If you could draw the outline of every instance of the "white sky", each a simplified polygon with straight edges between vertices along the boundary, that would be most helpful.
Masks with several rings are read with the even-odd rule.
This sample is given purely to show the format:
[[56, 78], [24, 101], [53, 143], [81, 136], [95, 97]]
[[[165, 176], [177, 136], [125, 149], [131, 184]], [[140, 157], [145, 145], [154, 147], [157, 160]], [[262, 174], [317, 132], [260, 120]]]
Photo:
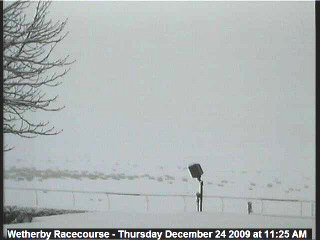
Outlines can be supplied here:
[[77, 61], [59, 88], [44, 90], [60, 96], [59, 104], [67, 106], [62, 112], [32, 114], [35, 120], [48, 120], [58, 129], [65, 130], [60, 135], [52, 137], [40, 137], [33, 139], [23, 139], [12, 136], [5, 136], [6, 143], [16, 146], [14, 150], [5, 154], [5, 160], [33, 158], [34, 166], [39, 162], [49, 159], [61, 162], [73, 159], [76, 165], [79, 160], [89, 159], [92, 165], [101, 160], [136, 162], [140, 166], [160, 163], [166, 165], [181, 163], [200, 162], [209, 168], [232, 169], [256, 169], [281, 170], [285, 174], [293, 170], [315, 175], [315, 26], [314, 2], [54, 2], [50, 10], [52, 18], [62, 20], [69, 17], [67, 28], [71, 33], [61, 44], [56, 54], [62, 57], [68, 54]]

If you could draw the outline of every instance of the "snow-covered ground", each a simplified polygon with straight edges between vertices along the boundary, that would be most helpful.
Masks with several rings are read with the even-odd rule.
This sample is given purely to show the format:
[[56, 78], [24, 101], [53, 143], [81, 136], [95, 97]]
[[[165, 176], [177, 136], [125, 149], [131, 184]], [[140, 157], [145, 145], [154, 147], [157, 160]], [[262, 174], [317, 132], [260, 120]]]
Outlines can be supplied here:
[[[285, 173], [278, 171], [236, 169], [232, 170], [217, 169], [209, 165], [203, 165], [204, 173], [204, 213], [197, 213], [195, 194], [198, 190], [198, 182], [190, 177], [186, 164], [167, 166], [151, 164], [137, 165], [129, 162], [113, 163], [103, 161], [95, 163], [80, 161], [76, 164], [67, 162], [61, 163], [50, 161], [35, 164], [31, 161], [5, 161], [5, 177], [4, 184], [5, 192], [4, 201], [5, 205], [65, 209], [84, 209], [98, 212], [92, 213], [36, 218], [29, 224], [6, 225], [5, 227], [104, 227], [228, 227], [299, 227], [303, 228], [312, 227], [315, 233], [315, 202], [315, 181], [312, 174], [295, 172]], [[252, 201], [254, 215], [247, 216], [247, 202]], [[298, 200], [296, 201], [270, 201], [265, 199]], [[37, 191], [26, 189], [43, 189]]]
[[191, 213], [143, 213], [121, 212], [97, 212], [74, 214], [69, 214], [35, 218], [32, 223], [14, 224], [4, 226], [5, 233], [7, 228], [84, 228], [167, 228], [312, 228], [313, 233], [313, 238], [315, 238], [315, 219], [311, 217], [286, 217], [272, 216], [250, 215], [245, 215], [230, 213], [197, 212]]
[[[125, 209], [135, 211], [146, 210], [146, 201], [149, 201], [148, 211], [182, 210], [195, 211], [195, 194], [199, 188], [197, 180], [191, 178], [186, 165], [164, 166], [151, 163], [140, 166], [129, 162], [115, 163], [104, 161], [93, 163], [79, 160], [76, 165], [72, 162], [45, 161], [36, 164], [31, 160], [5, 161], [4, 185], [5, 189], [4, 205], [17, 205], [31, 207], [37, 206], [41, 207], [74, 208], [101, 210], [118, 210]], [[204, 193], [206, 209], [220, 211], [224, 203], [224, 211], [233, 211], [229, 205], [242, 204], [245, 210], [246, 201], [241, 204], [241, 200], [223, 199], [223, 204], [220, 198], [208, 198], [212, 196], [251, 198], [287, 199], [315, 201], [315, 178], [309, 173], [290, 172], [286, 173], [273, 171], [236, 169], [232, 170], [220, 170], [208, 165], [203, 166]], [[76, 191], [87, 191], [125, 193], [133, 194], [188, 195], [191, 197], [158, 197], [154, 196], [144, 197], [98, 193], [90, 194]], [[300, 203], [288, 202], [284, 204], [295, 208], [300, 208]], [[35, 189], [43, 189], [48, 191], [40, 191], [20, 190], [28, 188]], [[310, 211], [311, 206], [303, 206], [306, 211]], [[276, 202], [277, 206], [283, 207], [284, 203]], [[57, 192], [49, 190], [62, 190], [71, 192]], [[56, 201], [63, 197], [64, 201]], [[257, 207], [261, 208], [261, 200]], [[177, 204], [171, 204], [175, 200]], [[20, 188], [19, 190], [10, 188]]]
[[[65, 162], [53, 161], [49, 160], [35, 163], [33, 160], [19, 160], [9, 159], [5, 161], [5, 172], [4, 187], [39, 188], [87, 191], [99, 191], [141, 193], [170, 194], [190, 194], [194, 195], [198, 188], [198, 182], [190, 177], [187, 167], [188, 162], [181, 162], [173, 161], [172, 165], [163, 165], [152, 162], [135, 163], [129, 162], [113, 162], [108, 160], [92, 162], [84, 160], [78, 159], [74, 161]], [[203, 179], [204, 181], [204, 195], [217, 195], [237, 197], [250, 197], [273, 198], [315, 200], [315, 174], [311, 172], [288, 171], [288, 172], [272, 169], [250, 169], [245, 166], [241, 169], [230, 169], [220, 168], [213, 163], [211, 164], [207, 162], [201, 165], [204, 171]]]

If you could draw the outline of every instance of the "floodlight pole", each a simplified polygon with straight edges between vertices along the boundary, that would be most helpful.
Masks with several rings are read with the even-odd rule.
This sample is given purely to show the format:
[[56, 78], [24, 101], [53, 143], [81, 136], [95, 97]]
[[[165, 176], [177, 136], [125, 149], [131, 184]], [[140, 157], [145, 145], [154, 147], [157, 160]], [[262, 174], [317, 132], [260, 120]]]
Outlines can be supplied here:
[[203, 182], [199, 176], [198, 180], [200, 184], [200, 197], [199, 204], [199, 208], [198, 208], [200, 212], [202, 212], [203, 206]]
[[196, 194], [196, 201], [197, 205], [196, 203], [198, 213], [200, 210], [200, 194], [198, 191]]
[[192, 178], [197, 178], [198, 182], [199, 180], [200, 185], [199, 189], [200, 191], [196, 193], [197, 208], [198, 209], [196, 210], [201, 212], [203, 208], [203, 181], [201, 180], [201, 176], [203, 173], [203, 171], [200, 164], [196, 163], [198, 164], [193, 164], [188, 166], [190, 174], [191, 174]]
[[201, 179], [200, 184], [200, 200], [201, 198], [200, 205], [200, 210], [202, 213], [203, 207], [203, 182]]

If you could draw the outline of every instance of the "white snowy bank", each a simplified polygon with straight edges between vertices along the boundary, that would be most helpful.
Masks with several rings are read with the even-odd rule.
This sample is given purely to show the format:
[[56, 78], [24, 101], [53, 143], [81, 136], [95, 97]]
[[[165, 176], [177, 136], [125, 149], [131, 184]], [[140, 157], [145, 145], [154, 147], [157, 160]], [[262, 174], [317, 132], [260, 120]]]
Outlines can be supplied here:
[[184, 213], [144, 213], [122, 212], [94, 212], [75, 214], [70, 214], [42, 217], [34, 218], [31, 223], [13, 224], [4, 225], [4, 233], [6, 233], [6, 229], [11, 228], [312, 228], [313, 239], [315, 239], [315, 217], [272, 216], [256, 215], [251, 215], [228, 213], [200, 212]]

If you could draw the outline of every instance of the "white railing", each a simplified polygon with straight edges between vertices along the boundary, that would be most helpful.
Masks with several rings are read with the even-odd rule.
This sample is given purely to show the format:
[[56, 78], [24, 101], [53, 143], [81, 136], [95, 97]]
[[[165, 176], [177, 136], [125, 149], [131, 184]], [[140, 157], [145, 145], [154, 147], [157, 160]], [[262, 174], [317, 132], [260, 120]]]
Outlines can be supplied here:
[[[4, 195], [5, 205], [19, 205], [23, 204], [28, 207], [45, 208], [49, 207], [52, 208], [91, 210], [119, 210], [156, 211], [164, 211], [167, 209], [171, 211], [175, 209], [181, 211], [196, 211], [196, 198], [194, 195], [182, 194], [159, 194], [129, 193], [98, 191], [62, 190], [57, 189], [31, 188], [5, 187]], [[250, 201], [253, 208], [253, 214], [274, 215], [284, 215], [299, 216], [315, 216], [315, 201], [305, 200], [285, 199], [263, 198], [251, 198], [226, 196], [204, 195], [204, 211], [238, 212], [249, 213], [247, 208]], [[118, 199], [124, 197], [128, 198], [124, 201]], [[29, 195], [33, 192], [33, 197]], [[20, 198], [20, 203], [16, 200]], [[55, 204], [49, 204], [50, 202]]]

